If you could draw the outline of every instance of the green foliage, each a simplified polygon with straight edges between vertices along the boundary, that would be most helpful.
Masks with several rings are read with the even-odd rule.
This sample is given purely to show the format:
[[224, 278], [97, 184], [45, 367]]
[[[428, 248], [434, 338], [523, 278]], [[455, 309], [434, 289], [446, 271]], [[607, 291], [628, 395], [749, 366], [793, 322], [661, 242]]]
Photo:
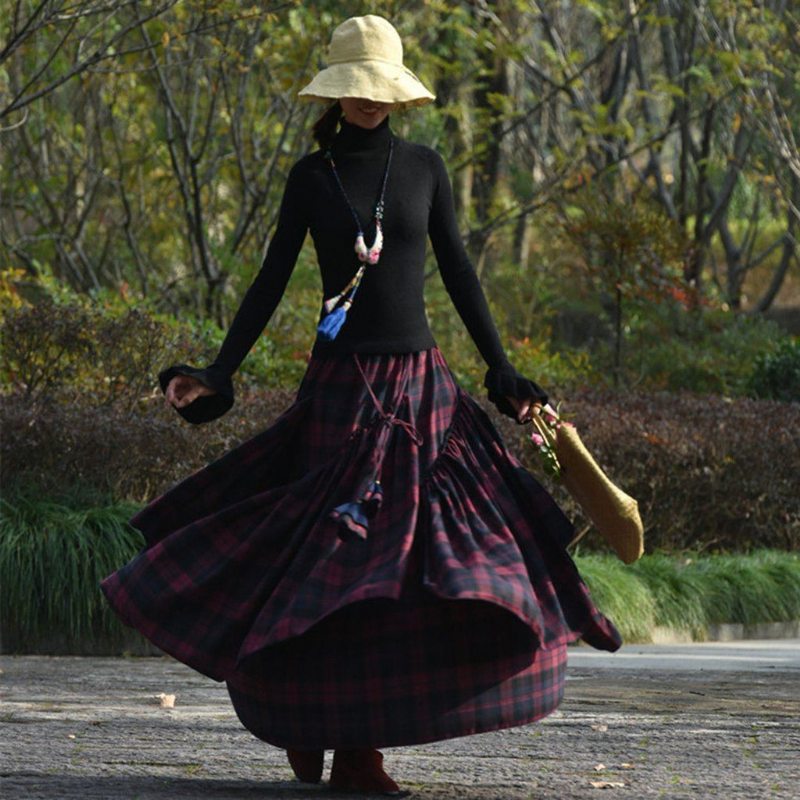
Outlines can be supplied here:
[[[547, 388], [562, 392], [574, 387], [595, 383], [598, 379], [589, 355], [583, 348], [572, 348], [551, 339], [549, 323], [550, 313], [545, 307], [549, 289], [537, 290], [540, 285], [526, 286], [522, 275], [507, 270], [500, 271], [484, 282], [487, 300], [508, 357], [518, 370]], [[444, 287], [438, 270], [433, 268], [425, 285], [426, 309], [431, 329], [436, 341], [464, 388], [477, 395], [485, 393], [483, 383], [486, 367]]]
[[797, 554], [771, 550], [760, 550], [746, 555], [702, 556], [692, 553], [682, 556], [671, 556], [663, 554], [646, 555], [627, 568], [612, 556], [577, 555], [575, 561], [598, 606], [617, 626], [626, 640], [644, 642], [652, 640], [655, 626], [664, 626], [687, 633], [696, 640], [707, 638], [709, 625], [725, 623], [752, 624], [800, 620], [800, 558]]
[[511, 339], [508, 350], [510, 358], [521, 373], [532, 377], [543, 385], [553, 387], [554, 392], [562, 396], [577, 387], [583, 387], [599, 383], [601, 379], [588, 352], [578, 349], [558, 348], [554, 347], [550, 338], [537, 342], [527, 337], [520, 340]]
[[[138, 300], [133, 303], [116, 292], [100, 290], [87, 296], [76, 292], [42, 269], [34, 282], [22, 277], [19, 271], [0, 274], [0, 330], [5, 358], [0, 368], [0, 383], [5, 391], [22, 392], [30, 402], [71, 398], [80, 393], [94, 406], [144, 407], [153, 401], [157, 372], [173, 363], [208, 364], [217, 353], [227, 332], [205, 314], [175, 316], [157, 310], [153, 301]], [[318, 269], [306, 259], [300, 260], [287, 290], [287, 297], [237, 372], [236, 381], [241, 386], [279, 387], [296, 386], [304, 373], [316, 330], [319, 287]], [[231, 293], [231, 304], [238, 304], [247, 287], [243, 279]]]
[[[124, 630], [103, 599], [98, 582], [137, 554], [143, 545], [142, 536], [127, 523], [141, 506], [132, 503], [116, 502], [86, 487], [75, 487], [69, 492], [47, 496], [31, 486], [17, 483], [6, 488], [0, 507], [0, 615], [4, 631], [12, 631], [21, 649], [42, 635], [62, 634], [73, 647], [100, 634], [121, 636]], [[689, 632], [695, 639], [705, 638], [709, 624], [793, 621], [800, 618], [800, 557], [795, 553], [763, 550], [740, 556], [647, 555], [628, 568], [611, 556], [579, 554], [574, 559], [600, 610], [612, 619], [627, 641], [650, 641], [656, 625]]]
[[[223, 293], [257, 265], [274, 222], [286, 173], [295, 159], [314, 147], [308, 132], [318, 108], [298, 102], [295, 91], [321, 66], [331, 29], [348, 14], [379, 13], [392, 20], [402, 36], [406, 63], [437, 93], [437, 103], [394, 116], [397, 133], [441, 149], [456, 176], [469, 173], [457, 198], [462, 218], [476, 220], [498, 239], [516, 225], [516, 209], [569, 206], [580, 182], [611, 184], [609, 215], [600, 203], [597, 229], [608, 233], [630, 213], [630, 238], [643, 240], [640, 201], [645, 194], [658, 198], [670, 222], [706, 256], [719, 237], [703, 237], [701, 229], [733, 162], [740, 171], [725, 222], [744, 254], [759, 235], [738, 236], [737, 222], [778, 223], [781, 235], [788, 197], [791, 142], [784, 134], [797, 121], [795, 25], [790, 13], [718, 0], [683, 14], [675, 7], [643, 8], [636, 14], [607, 0], [573, 0], [542, 14], [529, 4], [514, 2], [486, 6], [429, 1], [409, 4], [390, 0], [303, 4], [169, 3], [140, 16], [133, 5], [115, 8], [113, 23], [98, 24], [99, 7], [87, 0], [75, 0], [66, 16], [59, 2], [21, 8], [8, 25], [9, 45], [0, 60], [0, 112], [7, 146], [3, 148], [4, 193], [0, 208], [5, 263], [15, 265], [52, 264], [59, 278], [87, 292], [111, 285], [194, 314], [203, 309], [221, 324], [227, 317]], [[626, 248], [624, 228], [597, 237], [589, 253], [614, 269], [607, 245], [641, 272], [643, 260]], [[619, 74], [607, 68], [621, 42], [630, 42], [630, 68]], [[730, 144], [740, 130], [754, 137], [745, 154], [733, 154]], [[515, 257], [510, 235], [500, 248], [506, 261]], [[482, 182], [490, 183], [491, 203], [480, 199]], [[682, 51], [682, 68], [676, 74], [671, 53]], [[693, 213], [705, 214], [693, 231]], [[692, 24], [708, 33], [696, 38]]]
[[256, 345], [242, 364], [240, 371], [243, 381], [253, 388], [272, 389], [296, 387], [304, 374], [316, 334], [322, 290], [318, 267], [308, 247], [299, 260], [287, 288], [286, 294]]
[[[754, 364], [773, 364], [772, 354], [779, 350], [783, 354], [769, 373], [770, 379], [792, 385], [791, 366], [792, 340], [777, 323], [756, 315], [736, 313], [709, 305], [687, 306], [685, 298], [677, 297], [654, 303], [647, 300], [635, 300], [627, 304], [623, 368], [621, 372], [621, 385], [647, 391], [684, 391], [731, 396], [759, 396], [788, 399], [787, 395], [759, 394], [754, 385]], [[583, 353], [584, 363], [578, 362], [587, 379], [570, 385], [611, 384], [615, 357], [612, 324], [606, 311], [598, 301], [576, 294], [554, 300], [551, 315], [552, 335], [551, 350], [567, 354]], [[757, 375], [766, 376], [765, 367], [756, 367]], [[760, 377], [761, 385], [767, 393], [765, 377]]]
[[754, 368], [749, 378], [747, 387], [750, 394], [755, 397], [773, 399], [788, 402], [800, 402], [800, 339], [784, 339], [773, 352], [761, 353], [756, 359]]
[[598, 608], [612, 620], [625, 640], [634, 641], [649, 641], [654, 626], [656, 610], [655, 601], [647, 586], [636, 575], [617, 560], [598, 555], [583, 555], [575, 559], [578, 568], [587, 585]]
[[788, 621], [800, 618], [800, 559], [795, 555], [780, 556], [774, 553], [756, 553], [748, 558], [725, 556], [699, 561], [695, 569], [704, 586], [706, 616], [710, 624], [729, 622], [748, 624], [776, 621]]
[[6, 391], [22, 392], [31, 403], [83, 395], [95, 407], [121, 405], [131, 411], [136, 404], [148, 402], [156, 373], [165, 366], [164, 359], [193, 357], [200, 347], [173, 322], [163, 321], [142, 310], [128, 307], [122, 314], [108, 313], [101, 308], [72, 300], [58, 301], [45, 295], [35, 303], [8, 310], [0, 324], [4, 355], [0, 378]]
[[654, 603], [654, 625], [667, 627], [680, 631], [686, 631], [695, 639], [703, 638], [709, 621], [706, 610], [705, 597], [705, 585], [701, 576], [696, 569], [691, 568], [697, 559], [657, 554], [644, 557], [631, 566], [631, 570], [647, 588]]
[[0, 617], [4, 631], [13, 630], [16, 639], [35, 638], [48, 632], [63, 635], [72, 640], [88, 639], [99, 633], [122, 634], [122, 627], [103, 599], [99, 584], [102, 579], [130, 559], [144, 544], [141, 535], [126, 523], [138, 507], [130, 503], [113, 503], [85, 489], [61, 496], [44, 497], [36, 486], [6, 486], [0, 504], [0, 582], [4, 588], [0, 595]]
[[[648, 389], [674, 391], [687, 390], [699, 393], [741, 396], [748, 393], [754, 363], [769, 356], [787, 336], [777, 324], [761, 317], [710, 308], [687, 309], [681, 303], [665, 304], [657, 306], [642, 306], [631, 315], [628, 346], [630, 352], [627, 376], [628, 382]], [[598, 353], [598, 360], [607, 361], [611, 356]]]
[[583, 265], [582, 276], [596, 292], [609, 298], [608, 307], [613, 329], [613, 373], [616, 384], [620, 380], [623, 368], [622, 340], [630, 326], [625, 322], [630, 301], [657, 303], [671, 300], [679, 284], [680, 271], [686, 256], [686, 246], [680, 229], [654, 201], [635, 196], [619, 197], [620, 190], [609, 183], [604, 185], [587, 184], [576, 194], [562, 224], [562, 232], [576, 248]]
[[[449, 164], [459, 216], [473, 226], [467, 239], [513, 360], [544, 384], [565, 390], [615, 375], [623, 385], [740, 393], [747, 359], [764, 353], [735, 338], [751, 329], [663, 323], [667, 304], [702, 302], [679, 272], [686, 262], [702, 264], [702, 286], [725, 285], [732, 306], [740, 299], [743, 279], [734, 273], [755, 263], [770, 272], [781, 254], [773, 245], [786, 233], [788, 147], [779, 134], [797, 120], [797, 103], [775, 101], [796, 96], [797, 55], [790, 16], [715, 0], [690, 16], [643, 8], [637, 16], [605, 0], [575, 0], [544, 16], [523, 2], [493, 5], [359, 0], [344, 7], [332, 2], [243, 7], [233, 2], [171, 4], [139, 26], [134, 7], [118, 9], [113, 24], [97, 26], [97, 5], [77, 0], [66, 19], [53, 3], [8, 25], [23, 37], [0, 66], [0, 113], [5, 131], [1, 269], [53, 270], [48, 293], [55, 299], [63, 283], [122, 315], [127, 307], [177, 315], [205, 358], [213, 352], [257, 268], [274, 225], [286, 174], [293, 161], [314, 147], [308, 128], [320, 108], [298, 102], [295, 91], [321, 66], [331, 30], [346, 14], [379, 13], [392, 20], [403, 37], [405, 62], [437, 93], [436, 104], [393, 112], [392, 125], [399, 135], [438, 148]], [[312, 247], [306, 247], [274, 322], [242, 365], [241, 380], [262, 386], [295, 383], [304, 370], [320, 300]], [[552, 308], [578, 302], [578, 279], [595, 304], [611, 339], [584, 347], [550, 342]], [[445, 299], [431, 293], [434, 331], [466, 386], [479, 391], [483, 368]], [[733, 240], [725, 246], [703, 229], [734, 163], [739, 171], [720, 223]], [[605, 67], [622, 41], [631, 42], [631, 68], [618, 75]], [[56, 86], [88, 44], [103, 57]], [[42, 96], [19, 111], [10, 109], [16, 87]], [[683, 69], [675, 75], [670, 54], [693, 40], [684, 53]], [[531, 248], [520, 246], [530, 219], [540, 234]], [[754, 138], [744, 153], [731, 150], [740, 131]], [[119, 366], [105, 367], [111, 387], [121, 387]], [[710, 34], [700, 42], [687, 27], [691, 21]]]

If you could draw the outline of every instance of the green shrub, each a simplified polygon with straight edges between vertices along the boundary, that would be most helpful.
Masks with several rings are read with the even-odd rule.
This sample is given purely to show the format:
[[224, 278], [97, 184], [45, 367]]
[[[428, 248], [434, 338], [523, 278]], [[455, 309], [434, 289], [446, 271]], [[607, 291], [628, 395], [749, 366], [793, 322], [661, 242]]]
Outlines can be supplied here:
[[[306, 369], [316, 334], [319, 289], [315, 287], [305, 288], [294, 276], [290, 303], [288, 297], [279, 305], [264, 332], [243, 362], [236, 376], [238, 381], [253, 389], [272, 390], [297, 388]], [[220, 337], [220, 344], [224, 333]]]
[[[628, 337], [629, 359], [628, 383], [647, 390], [688, 391], [704, 394], [746, 395], [753, 365], [759, 357], [771, 353], [786, 334], [773, 322], [762, 317], [735, 313], [718, 309], [686, 309], [674, 302], [640, 307], [631, 316], [631, 330]], [[602, 351], [598, 351], [596, 358], [603, 359]]]
[[709, 624], [730, 623], [753, 624], [763, 622], [791, 621], [800, 617], [800, 560], [794, 556], [766, 552], [755, 554], [751, 557], [723, 556], [711, 559], [698, 559], [694, 570], [702, 582], [706, 615]]
[[760, 550], [749, 554], [724, 556], [703, 556], [695, 553], [679, 556], [660, 554], [646, 555], [633, 565], [625, 567], [614, 556], [576, 555], [575, 561], [599, 609], [611, 619], [627, 641], [652, 641], [655, 626], [664, 626], [687, 633], [695, 640], [706, 639], [710, 625], [725, 623], [754, 624], [800, 620], [800, 558], [797, 554], [770, 550]]
[[[499, 302], [492, 302], [493, 293], [502, 299], [508, 290], [502, 285], [493, 292], [487, 289], [487, 297], [506, 352], [510, 360], [521, 373], [547, 388], [557, 386], [563, 387], [582, 386], [594, 383], [598, 380], [588, 354], [583, 348], [558, 345], [552, 339], [547, 319], [544, 314], [528, 327], [512, 320], [512, 313]], [[461, 384], [469, 392], [479, 394], [484, 392], [483, 383], [486, 367], [474, 343], [459, 316], [437, 272], [426, 283], [426, 307], [432, 333], [445, 358]]]
[[647, 588], [654, 602], [654, 621], [656, 625], [688, 632], [694, 639], [703, 637], [708, 624], [708, 619], [704, 599], [705, 585], [697, 570], [693, 566], [695, 562], [692, 558], [674, 557], [661, 554], [654, 554], [641, 559], [632, 566], [631, 570]]
[[0, 619], [5, 634], [11, 633], [16, 641], [30, 640], [54, 632], [68, 640], [79, 640], [99, 634], [123, 634], [123, 628], [106, 604], [99, 587], [101, 579], [128, 561], [144, 544], [142, 536], [126, 522], [139, 506], [129, 503], [113, 503], [91, 491], [81, 490], [50, 497], [43, 496], [38, 487], [18, 486], [6, 487], [0, 503], [0, 582], [4, 588], [0, 595]]
[[[689, 296], [676, 291], [673, 295], [628, 301], [620, 386], [647, 391], [690, 391], [702, 394], [748, 395], [776, 399], [792, 399], [785, 394], [779, 395], [766, 391], [760, 394], [752, 388], [753, 365], [763, 360], [768, 363], [778, 349], [784, 354], [783, 361], [773, 369], [773, 380], [784, 380], [795, 386], [787, 371], [792, 355], [792, 341], [777, 323], [762, 316], [727, 311], [698, 300], [693, 305]], [[612, 386], [615, 355], [609, 304], [601, 295], [580, 296], [574, 290], [553, 299], [552, 319], [552, 350], [571, 352], [579, 346], [586, 354], [588, 365], [587, 380], [572, 382], [569, 386], [604, 383]]]
[[[17, 651], [24, 652], [39, 640], [55, 635], [77, 652], [101, 634], [121, 644], [127, 632], [108, 607], [99, 588], [99, 581], [134, 557], [144, 543], [140, 533], [127, 523], [141, 505], [116, 502], [88, 487], [75, 486], [71, 490], [44, 496], [38, 487], [17, 483], [5, 487], [0, 509], [0, 621], [5, 635], [11, 633]], [[646, 555], [633, 566], [625, 566], [614, 557], [595, 554], [576, 554], [575, 561], [599, 609], [613, 620], [627, 641], [650, 641], [656, 624], [689, 631], [695, 638], [704, 639], [709, 624], [780, 622], [800, 619], [800, 557], [796, 554], [764, 550], [747, 555], [731, 556], [704, 556], [694, 553], [682, 556]]]
[[644, 582], [631, 570], [627, 568], [618, 560], [595, 555], [584, 555], [576, 559], [579, 570], [589, 589], [593, 599], [600, 610], [614, 622], [623, 638], [630, 641], [646, 641], [650, 640], [653, 627], [656, 623], [656, 605], [652, 594]]
[[119, 406], [129, 411], [150, 400], [158, 371], [178, 359], [189, 360], [199, 356], [204, 347], [200, 342], [178, 326], [157, 318], [147, 311], [129, 308], [120, 314], [107, 313], [101, 308], [70, 300], [61, 302], [46, 296], [34, 305], [23, 305], [5, 311], [0, 330], [4, 355], [0, 375], [5, 391], [16, 393], [33, 403], [80, 399], [83, 404], [96, 407]]
[[762, 353], [757, 359], [748, 384], [749, 393], [754, 397], [794, 402], [800, 402], [800, 339], [784, 339], [774, 352]]

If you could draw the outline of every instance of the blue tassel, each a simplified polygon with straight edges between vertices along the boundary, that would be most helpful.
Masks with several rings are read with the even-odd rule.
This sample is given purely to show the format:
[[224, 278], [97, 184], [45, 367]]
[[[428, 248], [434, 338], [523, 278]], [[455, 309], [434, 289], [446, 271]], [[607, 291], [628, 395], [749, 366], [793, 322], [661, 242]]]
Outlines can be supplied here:
[[369, 504], [371, 510], [370, 517], [374, 514], [380, 506], [383, 498], [383, 490], [380, 481], [373, 481], [370, 485], [362, 499], [362, 502]]
[[341, 306], [325, 316], [319, 324], [317, 329], [321, 339], [327, 341], [335, 339], [346, 319], [347, 308]]
[[372, 481], [360, 500], [348, 502], [335, 507], [329, 515], [340, 522], [339, 537], [342, 541], [367, 540], [369, 521], [377, 512], [382, 504], [383, 490], [379, 481]]
[[357, 501], [340, 505], [333, 510], [331, 516], [342, 524], [338, 534], [341, 541], [366, 540], [367, 536], [368, 522], [367, 510], [361, 502]]

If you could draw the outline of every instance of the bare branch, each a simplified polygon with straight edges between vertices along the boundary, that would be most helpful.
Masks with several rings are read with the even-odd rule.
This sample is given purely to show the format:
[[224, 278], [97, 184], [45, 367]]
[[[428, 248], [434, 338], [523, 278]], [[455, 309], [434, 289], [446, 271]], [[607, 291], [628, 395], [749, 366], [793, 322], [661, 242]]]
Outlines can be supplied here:
[[23, 25], [21, 29], [15, 30], [18, 22], [21, 3], [17, 2], [15, 9], [12, 31], [17, 30], [10, 37], [7, 43], [0, 52], [0, 64], [7, 60], [10, 56], [30, 35], [37, 30], [39, 26], [34, 26], [35, 21], [42, 13], [50, 0], [42, 0], [33, 10], [30, 16]]
[[[6, 107], [0, 110], [0, 119], [28, 105], [38, 99], [50, 93], [77, 75], [83, 72], [95, 64], [107, 58], [116, 58], [117, 54], [110, 51], [129, 34], [137, 28], [143, 27], [144, 23], [159, 16], [175, 4], [178, 0], [165, 0], [164, 4], [157, 7], [142, 18], [136, 17], [90, 55], [72, 66], [65, 74], [55, 79], [45, 86], [29, 95], [23, 93], [32, 85], [30, 80], [23, 91], [18, 93]], [[59, 48], [66, 42], [66, 37], [62, 37]], [[52, 53], [46, 64], [52, 62]], [[43, 70], [39, 70], [37, 77], [41, 75]]]

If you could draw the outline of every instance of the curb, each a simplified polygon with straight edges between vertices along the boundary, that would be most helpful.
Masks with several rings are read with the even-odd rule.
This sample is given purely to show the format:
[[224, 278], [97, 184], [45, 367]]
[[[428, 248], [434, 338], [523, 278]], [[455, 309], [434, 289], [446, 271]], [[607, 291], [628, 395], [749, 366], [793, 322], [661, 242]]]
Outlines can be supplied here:
[[691, 633], [684, 629], [676, 629], [664, 626], [657, 626], [653, 631], [651, 643], [656, 644], [687, 644], [697, 642], [726, 642], [754, 640], [800, 639], [800, 620], [781, 622], [747, 624], [735, 623], [722, 623], [709, 626], [702, 637], [693, 637]]

